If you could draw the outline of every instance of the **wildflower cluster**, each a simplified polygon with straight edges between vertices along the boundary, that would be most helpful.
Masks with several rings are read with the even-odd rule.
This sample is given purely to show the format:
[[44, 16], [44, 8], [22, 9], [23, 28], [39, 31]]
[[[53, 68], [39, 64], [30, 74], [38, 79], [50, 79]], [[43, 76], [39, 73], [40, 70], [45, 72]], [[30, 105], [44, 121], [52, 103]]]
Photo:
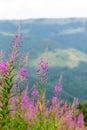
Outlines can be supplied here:
[[[44, 58], [41, 58], [38, 65], [38, 71], [37, 69], [38, 77], [38, 82], [33, 86], [31, 90], [30, 90], [25, 86], [25, 82], [27, 82], [28, 76], [28, 70], [25, 68], [19, 68], [19, 70], [15, 71], [15, 63], [18, 51], [18, 48], [21, 43], [23, 38], [22, 35], [16, 35], [14, 39], [12, 40], [16, 43], [13, 46], [12, 50], [12, 54], [8, 61], [0, 63], [0, 130], [85, 130], [85, 126], [84, 117], [83, 113], [79, 113], [78, 107], [79, 103], [78, 99], [74, 99], [74, 101], [72, 105], [68, 104], [68, 103], [63, 101], [59, 98], [63, 90], [62, 83], [62, 76], [61, 74], [57, 85], [55, 86], [54, 91], [54, 95], [50, 101], [47, 100], [45, 94], [46, 93], [44, 87], [46, 84], [48, 76], [48, 70], [49, 66], [48, 65], [48, 61], [45, 62]], [[29, 91], [31, 94], [30, 98], [29, 96]], [[24, 86], [25, 89], [20, 89]]]

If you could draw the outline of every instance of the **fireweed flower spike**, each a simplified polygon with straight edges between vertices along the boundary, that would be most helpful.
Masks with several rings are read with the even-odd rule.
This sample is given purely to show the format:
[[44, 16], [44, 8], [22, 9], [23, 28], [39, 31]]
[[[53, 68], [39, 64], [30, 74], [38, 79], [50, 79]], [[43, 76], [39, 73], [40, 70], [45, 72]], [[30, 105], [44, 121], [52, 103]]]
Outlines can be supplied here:
[[18, 55], [18, 48], [23, 42], [23, 35], [21, 33], [21, 24], [20, 22], [18, 30], [18, 34], [16, 35], [15, 36], [12, 41], [12, 45], [13, 44], [11, 58], [9, 60], [11, 61], [9, 62], [14, 62], [16, 59]]
[[21, 80], [28, 78], [28, 70], [26, 69], [20, 69], [19, 75], [21, 76], [19, 76]]
[[45, 63], [43, 58], [41, 58], [38, 65], [38, 71], [43, 70], [41, 71], [45, 71], [44, 72], [48, 70], [48, 61]]
[[60, 75], [58, 83], [55, 87], [54, 90], [55, 95], [57, 95], [61, 94], [63, 89], [62, 88], [62, 75]]
[[14, 42], [12, 50], [12, 55], [10, 61], [13, 62], [14, 62], [17, 56], [18, 52], [18, 48], [21, 44], [23, 39], [23, 36], [20, 34], [19, 34], [15, 36], [13, 40], [13, 44]]
[[39, 94], [37, 89], [33, 89], [32, 94], [33, 97], [38, 97]]
[[76, 98], [74, 98], [74, 100], [73, 105], [77, 108], [79, 105], [79, 100]]
[[58, 85], [56, 86], [55, 87], [55, 93], [60, 93], [61, 95], [62, 89], [62, 85]]
[[5, 73], [3, 74], [7, 74], [9, 70], [9, 63], [8, 62], [4, 62], [0, 64], [0, 72]]
[[79, 127], [84, 127], [85, 122], [84, 121], [84, 115], [81, 113], [78, 118], [77, 125], [78, 123]]
[[52, 104], [56, 104], [58, 100], [58, 98], [57, 97], [53, 97], [52, 100]]
[[41, 58], [38, 65], [38, 70], [37, 71], [38, 77], [38, 81], [42, 83], [45, 83], [47, 81], [48, 77], [48, 61], [44, 61], [46, 60], [43, 58]]
[[16, 35], [13, 39], [13, 42], [17, 42], [17, 39], [20, 45], [23, 41], [23, 35], [21, 33], [20, 35]]

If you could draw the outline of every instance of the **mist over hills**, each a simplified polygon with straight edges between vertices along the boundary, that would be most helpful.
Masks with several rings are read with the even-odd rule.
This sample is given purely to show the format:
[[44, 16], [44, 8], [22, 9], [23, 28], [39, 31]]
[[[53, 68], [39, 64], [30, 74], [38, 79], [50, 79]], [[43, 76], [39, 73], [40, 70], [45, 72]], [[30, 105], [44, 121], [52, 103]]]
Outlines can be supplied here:
[[[28, 52], [30, 56], [30, 61], [29, 65], [31, 69], [30, 72], [31, 73], [30, 78], [30, 88], [33, 84], [33, 81], [35, 81], [35, 77], [34, 70], [37, 69], [37, 65], [40, 58], [44, 51], [48, 46], [49, 50], [48, 54], [49, 66], [49, 81], [47, 85], [48, 90], [47, 91], [47, 95], [49, 98], [54, 94], [53, 89], [53, 87], [57, 84], [58, 78], [62, 71], [63, 75], [63, 82], [62, 80], [63, 87], [63, 91], [62, 98], [67, 99], [71, 102], [75, 96], [76, 97], [80, 99], [80, 101], [86, 100], [87, 98], [87, 19], [85, 18], [80, 18], [76, 19], [72, 18], [74, 19], [38, 19], [22, 20], [22, 33], [24, 37], [24, 42], [21, 49], [22, 49], [22, 53]], [[4, 50], [4, 51], [8, 52], [7, 50], [11, 45], [11, 43], [12, 39], [17, 32], [18, 28], [18, 25], [19, 21], [9, 21], [5, 20], [7, 21], [0, 21], [0, 49]]]

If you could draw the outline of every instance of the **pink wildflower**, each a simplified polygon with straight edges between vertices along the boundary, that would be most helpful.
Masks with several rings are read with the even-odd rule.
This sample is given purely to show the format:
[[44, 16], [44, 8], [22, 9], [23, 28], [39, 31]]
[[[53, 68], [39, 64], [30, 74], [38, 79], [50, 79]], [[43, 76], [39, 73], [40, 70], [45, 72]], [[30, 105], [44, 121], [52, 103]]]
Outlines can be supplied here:
[[79, 100], [75, 98], [73, 103], [75, 107], [78, 107], [79, 103]]
[[54, 87], [56, 88], [54, 89], [55, 93], [60, 93], [60, 95], [62, 91], [62, 87], [63, 86], [59, 85]]
[[43, 70], [43, 71], [47, 71], [48, 69], [48, 62], [45, 63], [43, 59], [41, 59], [38, 66], [38, 71]]
[[81, 127], [83, 127], [85, 123], [84, 122], [84, 115], [81, 113], [78, 118], [77, 124]]
[[33, 97], [37, 97], [39, 93], [38, 94], [38, 90], [34, 89], [32, 92], [32, 95]]
[[56, 104], [58, 100], [57, 97], [53, 97], [52, 100], [52, 104]]
[[28, 77], [28, 70], [26, 69], [21, 69], [19, 75], [20, 73], [20, 79], [24, 79]]
[[19, 42], [19, 44], [22, 43], [23, 39], [23, 36], [21, 35], [17, 35], [13, 38], [13, 42]]
[[28, 109], [30, 104], [30, 100], [28, 96], [28, 91], [24, 90], [26, 91], [23, 91], [22, 96], [21, 106], [21, 110]]
[[5, 74], [7, 74], [9, 70], [9, 66], [8, 62], [4, 62], [0, 64], [0, 71]]

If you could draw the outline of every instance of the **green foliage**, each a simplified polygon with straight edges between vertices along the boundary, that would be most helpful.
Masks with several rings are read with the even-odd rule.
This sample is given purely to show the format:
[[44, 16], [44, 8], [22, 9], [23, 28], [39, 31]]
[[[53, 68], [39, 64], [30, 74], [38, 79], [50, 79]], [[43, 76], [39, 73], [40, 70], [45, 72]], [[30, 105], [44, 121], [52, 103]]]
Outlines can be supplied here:
[[28, 125], [27, 121], [22, 118], [19, 118], [17, 117], [11, 121], [10, 125], [10, 129], [19, 130], [27, 130], [28, 129]]
[[[1, 94], [2, 99], [1, 97], [0, 102], [1, 103], [3, 104], [1, 108], [0, 114], [1, 116], [0, 123], [0, 127], [4, 126], [3, 127], [6, 125], [7, 127], [10, 122], [10, 118], [9, 114], [10, 116], [9, 112], [10, 114], [9, 106], [9, 102], [12, 86], [13, 88], [13, 81], [14, 75], [12, 75], [13, 71], [13, 67], [11, 64], [10, 69], [7, 75], [4, 75], [1, 80], [4, 82], [4, 83], [5, 84], [0, 86]], [[4, 80], [3, 78], [4, 76]]]
[[86, 123], [87, 126], [87, 101], [85, 101], [83, 102], [79, 105], [80, 113], [81, 111], [84, 115], [84, 119]]

